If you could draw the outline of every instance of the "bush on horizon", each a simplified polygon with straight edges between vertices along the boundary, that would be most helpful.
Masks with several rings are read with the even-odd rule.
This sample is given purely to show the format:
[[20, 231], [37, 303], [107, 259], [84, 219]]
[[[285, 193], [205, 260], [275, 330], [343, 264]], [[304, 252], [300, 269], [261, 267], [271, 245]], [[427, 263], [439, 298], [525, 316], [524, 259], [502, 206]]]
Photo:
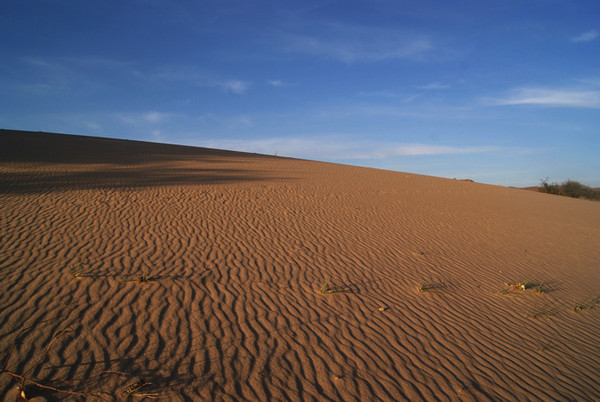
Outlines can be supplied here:
[[549, 183], [548, 178], [540, 180], [542, 184], [537, 188], [541, 192], [551, 194], [566, 196], [574, 198], [583, 198], [591, 200], [600, 200], [600, 189], [596, 189], [582, 184], [577, 181], [569, 179], [566, 181], [560, 184], [556, 182]]

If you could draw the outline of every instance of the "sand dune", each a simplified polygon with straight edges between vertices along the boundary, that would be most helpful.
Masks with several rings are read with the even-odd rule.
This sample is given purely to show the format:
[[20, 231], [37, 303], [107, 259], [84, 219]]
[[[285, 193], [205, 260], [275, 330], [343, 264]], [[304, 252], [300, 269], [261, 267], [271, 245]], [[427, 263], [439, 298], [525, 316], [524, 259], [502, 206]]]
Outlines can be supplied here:
[[[57, 389], [110, 400], [153, 396], [171, 400], [412, 400], [600, 400], [600, 308], [591, 301], [600, 294], [600, 203], [461, 181], [325, 163], [198, 148], [53, 134], [0, 131], [0, 351], [4, 369]], [[84, 398], [30, 386], [26, 393], [51, 399]], [[10, 395], [18, 381], [6, 373], [0, 374], [0, 395]], [[319, 289], [328, 278], [351, 293], [322, 294]], [[504, 284], [532, 282], [525, 291]], [[573, 305], [585, 303], [583, 310], [575, 313]], [[433, 288], [420, 293], [420, 285]]]

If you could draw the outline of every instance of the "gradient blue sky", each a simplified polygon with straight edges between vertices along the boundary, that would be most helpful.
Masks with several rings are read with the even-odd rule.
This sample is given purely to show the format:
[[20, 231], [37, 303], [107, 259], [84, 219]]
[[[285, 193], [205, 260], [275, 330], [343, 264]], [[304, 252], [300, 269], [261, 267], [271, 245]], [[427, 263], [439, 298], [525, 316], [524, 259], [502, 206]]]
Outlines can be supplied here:
[[3, 0], [0, 6], [0, 128], [58, 132], [184, 144], [291, 156], [453, 178], [468, 178], [485, 183], [520, 186], [536, 185], [547, 176], [552, 180], [572, 179], [600, 187], [600, 1], [553, 0], [285, 1], [106, 0], [102, 1]]

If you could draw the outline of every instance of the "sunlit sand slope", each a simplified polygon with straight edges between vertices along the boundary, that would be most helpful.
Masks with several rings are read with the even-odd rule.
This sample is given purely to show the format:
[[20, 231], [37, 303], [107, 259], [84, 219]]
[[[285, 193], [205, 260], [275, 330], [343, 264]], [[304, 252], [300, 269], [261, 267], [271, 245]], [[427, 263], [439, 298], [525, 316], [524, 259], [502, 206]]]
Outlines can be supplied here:
[[[172, 400], [478, 400], [600, 400], [600, 386], [600, 286], [600, 203], [461, 181], [309, 161], [187, 147], [63, 135], [0, 131], [0, 358], [5, 370], [56, 389], [109, 399], [157, 395]], [[19, 381], [5, 372], [0, 375], [0, 395], [13, 390]], [[51, 398], [80, 397], [31, 386], [26, 392]], [[324, 294], [318, 290], [328, 281], [348, 292]]]

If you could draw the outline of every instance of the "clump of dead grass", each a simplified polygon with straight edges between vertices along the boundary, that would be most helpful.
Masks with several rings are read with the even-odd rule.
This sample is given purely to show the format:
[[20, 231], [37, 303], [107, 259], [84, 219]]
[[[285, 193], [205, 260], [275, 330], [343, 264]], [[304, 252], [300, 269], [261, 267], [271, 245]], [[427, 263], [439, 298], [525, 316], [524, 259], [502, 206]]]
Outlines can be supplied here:
[[156, 399], [161, 396], [157, 393], [142, 392], [141, 390], [145, 387], [152, 384], [149, 382], [144, 382], [138, 381], [128, 386], [123, 389], [123, 393], [129, 397], [136, 397], [152, 399]]
[[574, 312], [578, 313], [579, 312], [594, 309], [592, 308], [599, 307], [600, 305], [600, 296], [590, 298], [590, 297], [587, 298], [583, 301], [579, 303], [574, 303], [573, 308]]
[[420, 283], [419, 283], [417, 287], [418, 292], [426, 293], [424, 292], [432, 293], [441, 293], [445, 292], [448, 286], [446, 282], [442, 281], [438, 282], [428, 282], [424, 281]]
[[324, 294], [345, 293], [350, 293], [352, 292], [350, 288], [345, 286], [335, 285], [331, 282], [331, 279], [329, 279], [320, 287], [319, 291]]
[[86, 274], [89, 270], [90, 266], [89, 257], [84, 257], [86, 258], [81, 259], [81, 261], [75, 264], [69, 266], [68, 270], [70, 275], [74, 278], [80, 278], [86, 276]]
[[17, 380], [17, 398], [21, 398], [21, 400], [27, 400], [30, 394], [30, 390], [28, 387], [47, 390], [67, 395], [74, 395], [83, 397], [87, 397], [87, 394], [78, 392], [61, 389], [44, 384], [37, 380], [33, 379], [28, 376], [30, 372], [42, 362], [48, 354], [53, 345], [62, 337], [68, 333], [73, 332], [73, 330], [69, 328], [57, 332], [51, 339], [48, 345], [40, 355], [28, 365], [24, 368], [22, 372], [17, 372], [8, 368], [8, 363], [23, 332], [30, 328], [24, 328], [17, 336], [8, 353], [0, 370], [0, 375], [6, 374]]

